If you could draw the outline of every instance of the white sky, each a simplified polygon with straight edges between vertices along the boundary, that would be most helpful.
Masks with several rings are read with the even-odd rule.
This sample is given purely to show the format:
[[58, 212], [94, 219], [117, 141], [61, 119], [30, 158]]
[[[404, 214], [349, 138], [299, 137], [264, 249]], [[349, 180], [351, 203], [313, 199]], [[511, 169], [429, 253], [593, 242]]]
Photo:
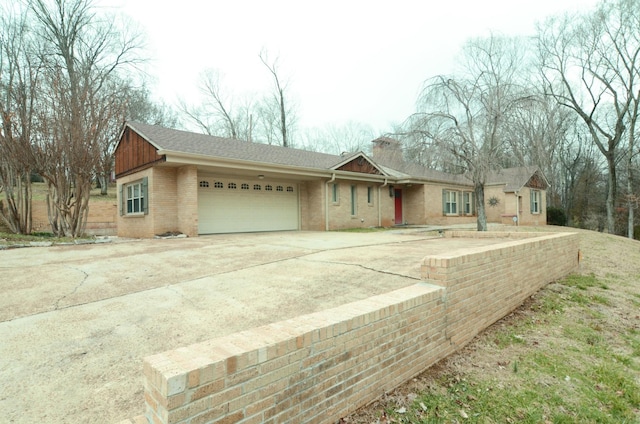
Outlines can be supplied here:
[[440, 1], [418, 0], [370, 1], [354, 0], [297, 1], [285, 0], [183, 0], [179, 1], [153, 0], [102, 0], [99, 4], [110, 4], [137, 22], [148, 37], [149, 53], [152, 59], [149, 72], [156, 80], [156, 92], [165, 102], [172, 103], [180, 96], [190, 101], [196, 101], [198, 74], [206, 68], [218, 68], [229, 93], [240, 96], [272, 89], [270, 75], [257, 56], [265, 47], [273, 58], [279, 56], [280, 76], [288, 81], [289, 95], [297, 102], [300, 127], [321, 127], [353, 121], [369, 124], [378, 132], [388, 131], [392, 123], [400, 123], [413, 112], [416, 98], [422, 83], [434, 75], [452, 73], [454, 57], [459, 53], [462, 43], [472, 37], [489, 35], [490, 31], [506, 35], [528, 35], [533, 33], [536, 22], [550, 15], [594, 6], [597, 0], [478, 0]]

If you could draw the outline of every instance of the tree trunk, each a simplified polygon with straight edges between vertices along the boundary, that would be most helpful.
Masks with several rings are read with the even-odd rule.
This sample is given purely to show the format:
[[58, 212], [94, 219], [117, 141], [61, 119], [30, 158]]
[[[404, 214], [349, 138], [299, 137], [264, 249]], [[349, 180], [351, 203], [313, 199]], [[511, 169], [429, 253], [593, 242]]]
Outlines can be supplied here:
[[627, 182], [627, 192], [628, 192], [627, 196], [628, 216], [628, 238], [633, 239], [634, 237], [634, 198], [632, 189], [632, 185], [631, 168], [629, 168], [629, 174]]
[[[32, 230], [32, 224], [31, 197], [32, 188], [29, 172], [17, 172], [13, 175], [9, 176], [10, 180], [4, 189], [5, 193], [5, 202], [0, 201], [0, 216], [9, 228], [10, 231], [16, 234], [30, 234]], [[13, 172], [9, 169], [8, 172]]]
[[615, 234], [615, 206], [617, 191], [617, 183], [615, 158], [613, 153], [606, 154], [608, 170], [608, 181], [606, 205], [607, 219], [607, 230], [609, 234]]
[[101, 189], [100, 194], [105, 197], [108, 193], [108, 178], [109, 180], [108, 174], [103, 173], [103, 174], [98, 175], [98, 179], [100, 188]]
[[477, 219], [477, 231], [487, 231], [487, 221], [485, 205], [484, 196], [484, 184], [477, 183], [474, 187], [474, 192], [476, 201]]

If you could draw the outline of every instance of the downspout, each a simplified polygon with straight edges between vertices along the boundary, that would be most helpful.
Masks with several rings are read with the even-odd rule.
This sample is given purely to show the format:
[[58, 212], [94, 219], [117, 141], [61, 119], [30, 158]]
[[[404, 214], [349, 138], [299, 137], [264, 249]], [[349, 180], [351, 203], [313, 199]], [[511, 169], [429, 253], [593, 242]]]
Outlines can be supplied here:
[[378, 227], [382, 227], [381, 212], [381, 198], [382, 200], [381, 193], [381, 189], [387, 186], [388, 182], [387, 178], [384, 179], [384, 184], [380, 186], [378, 186]]
[[519, 200], [519, 196], [518, 191], [513, 192], [515, 193], [516, 213], [516, 226], [519, 226], [520, 224], [520, 218], [519, 207], [520, 203]]
[[329, 188], [328, 190], [329, 185], [335, 181], [336, 175], [334, 172], [331, 179], [326, 182], [325, 189], [326, 187], [325, 194], [325, 231], [329, 231], [329, 202], [330, 204], [329, 197]]

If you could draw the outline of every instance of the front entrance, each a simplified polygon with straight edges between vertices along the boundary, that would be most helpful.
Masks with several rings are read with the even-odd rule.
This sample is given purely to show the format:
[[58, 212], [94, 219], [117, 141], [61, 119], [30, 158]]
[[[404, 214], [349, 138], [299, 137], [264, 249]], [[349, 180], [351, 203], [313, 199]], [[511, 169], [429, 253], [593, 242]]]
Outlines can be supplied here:
[[402, 197], [402, 190], [400, 189], [395, 189], [394, 191], [395, 205], [395, 220], [394, 220], [396, 225], [402, 225], [403, 223]]

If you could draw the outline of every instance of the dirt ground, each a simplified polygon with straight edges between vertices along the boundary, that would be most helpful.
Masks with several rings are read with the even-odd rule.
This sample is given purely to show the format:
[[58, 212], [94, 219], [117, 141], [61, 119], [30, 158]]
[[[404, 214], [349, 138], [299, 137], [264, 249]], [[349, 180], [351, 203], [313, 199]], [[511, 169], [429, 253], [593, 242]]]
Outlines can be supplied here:
[[25, 248], [0, 251], [0, 421], [14, 423], [63, 423], [94, 422], [113, 423], [144, 413], [142, 359], [146, 356], [253, 327], [357, 300], [416, 283], [420, 278], [420, 262], [426, 255], [473, 245], [488, 245], [492, 240], [447, 239], [422, 229], [362, 234], [298, 232], [220, 235], [186, 239], [150, 240], [132, 240], [105, 244]]

